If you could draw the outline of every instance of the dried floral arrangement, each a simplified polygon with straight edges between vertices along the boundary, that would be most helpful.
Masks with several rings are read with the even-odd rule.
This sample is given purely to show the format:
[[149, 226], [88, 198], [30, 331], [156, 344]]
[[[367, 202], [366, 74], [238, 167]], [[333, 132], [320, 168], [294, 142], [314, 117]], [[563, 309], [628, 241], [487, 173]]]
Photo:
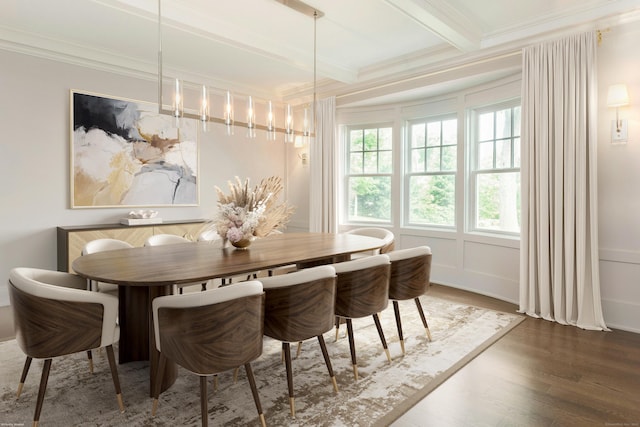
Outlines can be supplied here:
[[260, 184], [252, 189], [248, 177], [243, 183], [237, 176], [235, 184], [229, 181], [228, 185], [231, 193], [225, 194], [219, 187], [215, 187], [218, 197], [218, 206], [219, 210], [214, 225], [219, 235], [233, 243], [255, 237], [265, 237], [275, 230], [283, 229], [296, 209], [285, 202], [279, 201], [279, 195], [283, 189], [281, 177], [273, 176], [261, 180]]

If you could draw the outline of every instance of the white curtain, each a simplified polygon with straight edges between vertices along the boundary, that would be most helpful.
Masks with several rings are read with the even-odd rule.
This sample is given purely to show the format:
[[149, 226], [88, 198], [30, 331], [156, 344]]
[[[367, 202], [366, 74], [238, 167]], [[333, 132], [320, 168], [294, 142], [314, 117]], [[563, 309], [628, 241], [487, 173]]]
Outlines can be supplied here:
[[316, 107], [316, 137], [310, 145], [310, 232], [337, 232], [337, 194], [336, 145], [337, 139], [335, 121], [335, 97], [330, 97], [317, 102]]
[[594, 330], [607, 330], [602, 314], [599, 277], [597, 197], [597, 89], [596, 36], [594, 31], [523, 49], [522, 118], [522, 218], [520, 296], [520, 311], [532, 316]]

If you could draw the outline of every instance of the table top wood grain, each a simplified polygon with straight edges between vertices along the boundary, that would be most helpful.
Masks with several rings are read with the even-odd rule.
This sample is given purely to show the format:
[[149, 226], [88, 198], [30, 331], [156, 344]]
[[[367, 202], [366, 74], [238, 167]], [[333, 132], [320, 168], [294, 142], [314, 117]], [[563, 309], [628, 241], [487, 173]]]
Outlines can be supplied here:
[[311, 263], [338, 256], [345, 256], [353, 253], [380, 248], [380, 239], [350, 234], [316, 233], [283, 233], [255, 240], [247, 250], [238, 250], [232, 247], [222, 248], [219, 243], [199, 242], [149, 247], [141, 247], [103, 252], [82, 256], [73, 261], [72, 268], [78, 274], [88, 279], [128, 286], [158, 286], [205, 281], [209, 279], [225, 277], [258, 271], [285, 265], [301, 263]]

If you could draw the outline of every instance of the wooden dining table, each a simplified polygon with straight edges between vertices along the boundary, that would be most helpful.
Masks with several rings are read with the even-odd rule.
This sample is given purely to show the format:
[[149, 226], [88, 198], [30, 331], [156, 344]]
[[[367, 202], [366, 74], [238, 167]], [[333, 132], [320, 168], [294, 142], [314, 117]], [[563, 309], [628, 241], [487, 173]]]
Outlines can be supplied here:
[[[150, 396], [155, 388], [155, 378], [159, 357], [156, 347], [153, 329], [151, 302], [156, 297], [170, 294], [173, 284], [204, 283], [211, 279], [224, 278], [294, 264], [300, 268], [349, 260], [352, 253], [378, 249], [381, 244], [380, 239], [350, 234], [316, 233], [283, 233], [256, 240], [245, 251], [208, 242], [197, 242], [106, 251], [79, 257], [73, 261], [72, 268], [77, 274], [90, 280], [118, 284], [120, 333], [119, 350], [119, 363], [150, 360]], [[176, 364], [167, 363], [161, 390], [165, 390], [173, 384], [177, 375]]]

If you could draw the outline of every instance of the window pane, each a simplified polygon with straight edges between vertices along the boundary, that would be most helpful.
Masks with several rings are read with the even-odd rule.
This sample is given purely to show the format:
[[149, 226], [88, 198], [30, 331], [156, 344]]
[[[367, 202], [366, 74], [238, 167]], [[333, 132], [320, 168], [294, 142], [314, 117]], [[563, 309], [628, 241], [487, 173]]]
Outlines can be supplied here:
[[364, 173], [369, 174], [378, 173], [378, 151], [373, 151], [371, 152], [364, 152]]
[[493, 169], [493, 142], [484, 142], [478, 144], [478, 169], [482, 170], [485, 169]]
[[520, 136], [521, 134], [521, 108], [519, 105], [518, 107], [514, 107], [513, 112], [513, 127], [514, 125], [513, 134], [515, 136]]
[[513, 145], [514, 153], [514, 163], [513, 167], [520, 168], [521, 164], [520, 155], [521, 151], [521, 142], [520, 138], [515, 138], [514, 141], [514, 147]]
[[453, 120], [447, 120], [442, 122], [442, 134], [443, 142], [442, 140], [443, 145], [457, 145], [457, 120], [455, 119]]
[[363, 158], [362, 153], [351, 153], [350, 156], [350, 168], [349, 173], [352, 174], [361, 174], [363, 171], [363, 164], [362, 162]]
[[391, 215], [391, 177], [350, 177], [348, 184], [348, 198], [349, 202], [348, 221], [390, 221]]
[[379, 166], [378, 173], [390, 173], [393, 171], [392, 164], [392, 151], [380, 151], [378, 155], [379, 157]]
[[446, 171], [456, 171], [456, 165], [457, 159], [456, 155], [457, 151], [457, 146], [448, 146], [442, 148], [442, 165], [441, 170]]
[[382, 150], [391, 150], [392, 148], [392, 128], [380, 128], [379, 131], [379, 149]]
[[441, 145], [441, 122], [440, 121], [434, 122], [427, 123], [427, 146], [436, 146]]
[[364, 129], [364, 151], [374, 151], [378, 149], [377, 129]]
[[478, 120], [478, 137], [479, 141], [483, 141], [492, 140], [494, 137], [493, 119], [494, 115], [493, 112], [488, 113], [480, 114]]
[[506, 140], [502, 140], [496, 141], [496, 168], [511, 168], [511, 139]]
[[362, 151], [363, 149], [363, 134], [362, 130], [353, 130], [351, 131], [350, 132], [349, 138], [350, 144], [350, 150], [351, 152], [356, 151]]
[[409, 184], [410, 195], [409, 206], [409, 222], [413, 224], [426, 224], [455, 226], [455, 175], [434, 175], [432, 176], [411, 176]]
[[502, 110], [496, 112], [496, 134], [495, 138], [499, 139], [511, 136], [511, 108]]
[[413, 124], [411, 127], [411, 147], [424, 147], [425, 143], [425, 123], [420, 123], [418, 124]]
[[520, 172], [514, 172], [512, 173], [496, 173], [478, 174], [477, 179], [477, 189], [476, 196], [477, 210], [476, 226], [480, 229], [495, 230], [509, 232], [520, 232]]
[[440, 171], [440, 158], [441, 150], [439, 146], [435, 148], [427, 148], [427, 171], [431, 172], [435, 172]]
[[411, 172], [425, 172], [425, 149], [411, 149]]

